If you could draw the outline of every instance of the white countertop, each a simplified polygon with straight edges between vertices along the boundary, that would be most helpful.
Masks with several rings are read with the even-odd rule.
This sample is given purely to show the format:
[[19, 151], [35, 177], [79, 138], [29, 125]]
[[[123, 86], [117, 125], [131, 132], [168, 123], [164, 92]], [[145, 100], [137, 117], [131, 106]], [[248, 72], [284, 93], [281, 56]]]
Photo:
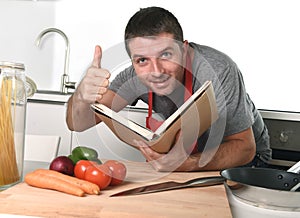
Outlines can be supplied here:
[[33, 100], [40, 101], [57, 102], [66, 103], [71, 95], [73, 93], [65, 94], [59, 92], [53, 91], [38, 91], [32, 96], [27, 99], [30, 101], [35, 101]]

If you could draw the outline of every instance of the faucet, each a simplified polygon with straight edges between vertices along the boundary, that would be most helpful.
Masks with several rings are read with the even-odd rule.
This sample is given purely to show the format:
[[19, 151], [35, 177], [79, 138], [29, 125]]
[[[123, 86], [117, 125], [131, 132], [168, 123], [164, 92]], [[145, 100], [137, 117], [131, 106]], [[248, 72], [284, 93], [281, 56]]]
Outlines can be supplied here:
[[44, 30], [38, 35], [38, 36], [36, 40], [36, 45], [39, 47], [42, 37], [46, 34], [50, 32], [54, 32], [60, 34], [64, 39], [66, 44], [65, 49], [65, 59], [64, 68], [64, 72], [61, 78], [61, 92], [65, 94], [69, 93], [68, 92], [68, 89], [75, 89], [75, 82], [69, 82], [69, 76], [68, 72], [69, 62], [69, 50], [70, 52], [69, 40], [65, 33], [62, 31], [56, 28], [49, 28]]

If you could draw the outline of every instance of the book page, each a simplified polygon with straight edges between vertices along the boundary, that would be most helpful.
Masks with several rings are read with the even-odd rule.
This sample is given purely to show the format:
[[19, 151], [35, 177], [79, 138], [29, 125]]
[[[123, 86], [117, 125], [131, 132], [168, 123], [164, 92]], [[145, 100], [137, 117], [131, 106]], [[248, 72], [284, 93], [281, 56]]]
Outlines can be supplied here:
[[120, 123], [121, 124], [125, 127], [131, 130], [140, 135], [146, 139], [151, 140], [153, 136], [153, 132], [150, 130], [142, 126], [131, 120], [125, 118], [109, 108], [102, 104], [92, 104], [91, 106], [93, 110], [97, 112], [98, 113], [110, 118], [116, 122]]
[[155, 132], [156, 135], [161, 135], [168, 127], [172, 125], [175, 120], [180, 117], [181, 113], [182, 115], [186, 109], [196, 101], [196, 99], [200, 97], [211, 84], [211, 82], [210, 81], [206, 81], [196, 92], [179, 107], [170, 117], [166, 119], [163, 123]]

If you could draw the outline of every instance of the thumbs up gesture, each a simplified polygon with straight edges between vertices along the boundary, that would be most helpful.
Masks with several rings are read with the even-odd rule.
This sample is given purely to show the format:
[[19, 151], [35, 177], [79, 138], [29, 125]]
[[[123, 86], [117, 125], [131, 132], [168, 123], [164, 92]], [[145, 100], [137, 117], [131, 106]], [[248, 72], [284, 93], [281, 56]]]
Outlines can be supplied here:
[[93, 60], [91, 65], [88, 69], [86, 73], [76, 90], [76, 94], [78, 99], [83, 102], [88, 104], [96, 102], [100, 102], [107, 90], [109, 84], [109, 80], [110, 74], [108, 70], [101, 68], [101, 64], [102, 52], [101, 47], [97, 45], [95, 48]]

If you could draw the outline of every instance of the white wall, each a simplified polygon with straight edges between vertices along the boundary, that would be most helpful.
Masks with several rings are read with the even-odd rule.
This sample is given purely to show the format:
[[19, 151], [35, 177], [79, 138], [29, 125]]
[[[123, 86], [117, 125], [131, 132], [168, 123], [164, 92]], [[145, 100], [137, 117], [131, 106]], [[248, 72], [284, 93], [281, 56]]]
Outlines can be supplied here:
[[55, 12], [55, 3], [50, 1], [46, 2], [21, 1], [11, 0], [0, 0], [0, 7], [0, 61], [5, 61], [20, 62], [25, 64], [26, 72], [29, 75], [38, 83], [38, 87], [47, 87], [49, 84], [53, 83], [52, 78], [54, 78], [53, 72], [53, 43], [51, 42], [43, 44], [43, 49], [48, 52], [42, 53], [40, 49], [35, 46], [35, 40], [40, 31], [46, 27], [55, 25]]
[[[64, 31], [70, 37], [70, 80], [78, 82], [92, 59], [95, 44], [100, 44], [103, 48], [104, 52], [108, 52], [112, 47], [119, 46], [123, 39], [124, 28], [131, 15], [141, 7], [154, 5], [166, 7], [177, 16], [182, 25], [187, 40], [214, 47], [226, 53], [236, 61], [242, 71], [247, 90], [258, 108], [294, 111], [300, 111], [299, 90], [297, 74], [300, 70], [299, 60], [300, 40], [300, 30], [299, 23], [300, 17], [298, 0], [208, 0], [198, 0], [196, 8], [194, 0], [177, 1], [169, 0], [160, 1], [156, 0], [141, 1], [137, 0], [112, 0], [108, 1], [90, 0], [72, 1], [68, 0], [52, 1], [15, 1], [0, 1], [0, 22], [5, 31], [1, 30], [0, 39], [0, 60], [7, 59], [24, 62], [27, 67], [29, 75], [37, 82], [40, 89], [50, 89], [59, 90], [60, 84], [60, 76], [63, 72], [64, 54], [64, 41], [59, 37], [49, 37], [43, 42], [43, 46], [41, 50], [33, 46], [35, 38], [41, 30], [50, 26], [54, 26]], [[54, 52], [52, 57], [52, 47]]]

